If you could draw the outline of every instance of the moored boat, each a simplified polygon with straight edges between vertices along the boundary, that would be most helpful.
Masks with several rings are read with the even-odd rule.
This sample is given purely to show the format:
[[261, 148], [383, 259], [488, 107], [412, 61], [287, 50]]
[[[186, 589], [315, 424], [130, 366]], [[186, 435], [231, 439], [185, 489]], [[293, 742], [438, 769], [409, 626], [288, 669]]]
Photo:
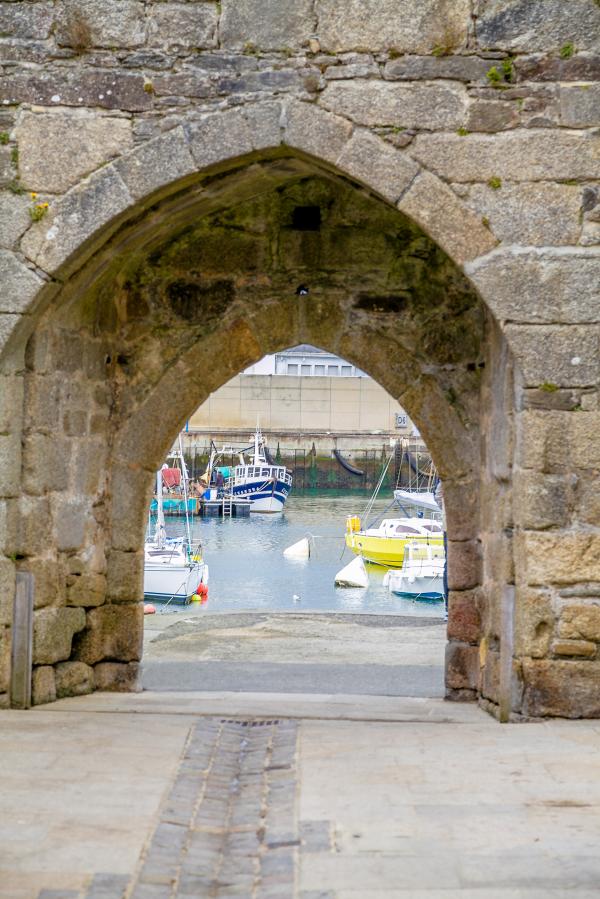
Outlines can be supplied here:
[[365, 561], [391, 568], [400, 568], [403, 564], [405, 548], [412, 543], [426, 542], [434, 546], [443, 547], [443, 533], [441, 523], [431, 519], [409, 518], [386, 518], [376, 527], [361, 529], [359, 516], [352, 516], [347, 519], [347, 528], [345, 538], [346, 545], [356, 555], [362, 556]]
[[384, 577], [383, 584], [392, 593], [409, 599], [435, 601], [442, 600], [444, 596], [443, 578], [444, 574], [444, 547], [421, 542], [407, 543], [401, 570], [389, 570]]

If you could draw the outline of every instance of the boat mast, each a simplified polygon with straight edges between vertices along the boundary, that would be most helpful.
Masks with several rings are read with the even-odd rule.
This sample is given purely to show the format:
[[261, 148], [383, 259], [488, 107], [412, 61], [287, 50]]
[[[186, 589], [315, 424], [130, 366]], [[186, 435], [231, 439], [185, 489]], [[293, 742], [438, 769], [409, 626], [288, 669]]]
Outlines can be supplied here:
[[155, 537], [155, 542], [159, 548], [163, 548], [165, 544], [166, 534], [163, 506], [163, 493], [162, 470], [158, 470], [156, 476], [157, 504], [157, 521]]
[[188, 501], [188, 474], [183, 452], [183, 445], [181, 432], [179, 433], [178, 440], [181, 468], [182, 472], [183, 488], [185, 512], [186, 532], [188, 548], [191, 548], [191, 531], [189, 518]]

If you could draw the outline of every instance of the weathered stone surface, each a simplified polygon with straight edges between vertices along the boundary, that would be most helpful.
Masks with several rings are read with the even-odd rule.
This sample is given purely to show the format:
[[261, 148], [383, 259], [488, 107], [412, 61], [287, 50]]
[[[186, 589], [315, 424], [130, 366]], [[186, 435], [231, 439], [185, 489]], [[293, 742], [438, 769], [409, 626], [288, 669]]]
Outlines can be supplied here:
[[140, 665], [136, 662], [123, 663], [111, 662], [102, 662], [94, 666], [94, 675], [95, 689], [103, 691], [122, 692], [138, 692], [142, 689], [140, 681]]
[[566, 531], [550, 531], [544, 532], [526, 531], [523, 536], [523, 549], [522, 570], [528, 584], [533, 585], [556, 584], [575, 584], [583, 582], [600, 582], [600, 536], [594, 532], [582, 530], [578, 532]]
[[559, 624], [559, 634], [562, 639], [583, 639], [589, 641], [600, 642], [600, 604], [594, 603], [587, 604], [567, 605], [562, 609]]
[[15, 564], [13, 560], [0, 556], [0, 629], [5, 626], [11, 624], [13, 613], [13, 600], [15, 592]]
[[466, 121], [466, 129], [470, 132], [497, 132], [517, 127], [519, 123], [519, 111], [517, 107], [506, 102], [483, 100], [472, 102], [469, 106]]
[[521, 657], [544, 658], [548, 653], [555, 626], [555, 616], [550, 595], [545, 591], [519, 587], [516, 592], [514, 637], [515, 645], [515, 656]]
[[57, 548], [61, 551], [72, 551], [80, 549], [84, 543], [89, 512], [87, 499], [70, 495], [64, 496], [59, 494], [52, 500], [52, 509], [54, 521], [54, 533]]
[[148, 195], [166, 185], [171, 185], [179, 179], [196, 172], [197, 167], [192, 156], [182, 128], [176, 128], [166, 134], [147, 142], [124, 156], [115, 163], [115, 168], [119, 173], [133, 198], [137, 200]]
[[473, 134], [462, 136], [454, 134], [418, 134], [410, 148], [411, 154], [433, 172], [451, 181], [462, 182], [487, 182], [493, 178], [517, 181], [592, 179], [600, 177], [600, 136], [591, 133], [584, 135], [541, 129], [537, 130], [516, 130], [493, 135]]
[[450, 590], [461, 591], [470, 590], [478, 585], [481, 579], [481, 545], [477, 540], [459, 541], [449, 540], [447, 549], [448, 583]]
[[534, 716], [559, 716], [567, 718], [592, 717], [600, 717], [600, 694], [598, 690], [598, 684], [600, 676], [600, 663], [592, 661], [528, 660], [524, 658], [522, 665], [524, 683], [523, 714]]
[[74, 46], [73, 24], [79, 21], [84, 22], [89, 28], [91, 46], [111, 48], [116, 47], [136, 47], [144, 44], [146, 32], [144, 3], [139, 0], [63, 0], [57, 11], [56, 39], [59, 44], [65, 46]]
[[2, 288], [0, 295], [0, 312], [22, 312], [26, 310], [29, 304], [43, 285], [41, 278], [34, 272], [17, 259], [13, 253], [7, 250], [0, 250], [0, 281]]
[[334, 0], [320, 0], [319, 6], [318, 35], [324, 52], [336, 52], [367, 49], [374, 50], [393, 49], [410, 53], [425, 53], [438, 46], [450, 49], [458, 49], [465, 43], [470, 22], [470, 5], [467, 0], [402, 0], [349, 0], [343, 4]]
[[396, 203], [412, 181], [418, 171], [418, 166], [407, 156], [365, 130], [357, 130], [345, 147], [337, 161], [338, 168], [352, 177], [366, 184], [390, 202]]
[[127, 118], [102, 117], [96, 113], [91, 115], [82, 111], [77, 113], [24, 113], [16, 130], [19, 152], [19, 170], [23, 185], [32, 190], [62, 193], [109, 160], [123, 153], [132, 145], [131, 124]]
[[251, 152], [254, 148], [251, 130], [243, 110], [235, 109], [219, 115], [209, 115], [200, 122], [186, 127], [186, 131], [193, 156], [199, 168], [203, 168], [225, 159], [243, 155]]
[[51, 29], [53, 18], [53, 2], [10, 2], [0, 4], [0, 34], [4, 37], [39, 40], [47, 38]]
[[68, 483], [68, 463], [69, 459], [68, 444], [65, 438], [60, 438], [50, 434], [32, 433], [23, 442], [23, 484], [30, 494], [40, 495], [50, 491], [66, 491]]
[[114, 218], [127, 209], [133, 202], [119, 175], [112, 166], [106, 166], [80, 185], [69, 192], [43, 220], [31, 228], [23, 238], [21, 248], [43, 271], [54, 272], [89, 238]]
[[600, 125], [600, 84], [590, 84], [560, 85], [560, 114], [561, 124], [573, 128], [581, 128]]
[[210, 48], [216, 46], [217, 9], [215, 4], [205, 2], [193, 3], [167, 2], [169, 3], [156, 3], [151, 6], [148, 28], [149, 45], [162, 47], [168, 50], [180, 48], [189, 49], [197, 49]]
[[475, 215], [469, 214], [462, 202], [446, 184], [427, 172], [422, 172], [413, 182], [399, 203], [398, 208], [419, 224], [432, 239], [443, 248], [454, 261], [460, 265], [492, 250], [497, 243], [495, 236]]
[[[106, 605], [90, 610], [87, 615], [87, 628], [74, 642], [73, 657], [89, 665], [93, 665], [102, 660], [120, 661], [124, 662], [139, 661], [141, 657], [143, 633], [143, 603], [118, 606]], [[78, 612], [85, 616], [83, 609], [67, 609], [68, 612]]]
[[448, 639], [471, 644], [478, 644], [481, 634], [481, 619], [479, 607], [480, 599], [479, 590], [468, 590], [466, 591], [450, 591], [448, 601]]
[[[504, 182], [500, 189], [492, 189], [489, 185], [479, 184], [471, 186], [465, 196], [466, 202], [473, 212], [489, 220], [493, 232], [501, 241], [528, 246], [576, 245], [581, 231], [581, 210], [582, 194], [580, 185], [553, 184], [540, 182], [531, 184]], [[561, 297], [567, 292], [573, 297], [582, 279], [586, 277], [586, 266], [600, 267], [600, 257], [571, 256], [552, 256], [551, 250], [547, 256], [525, 255], [512, 256], [512, 272], [509, 273], [502, 293], [507, 293], [515, 279], [536, 278], [539, 292], [544, 291], [545, 303], [556, 303], [555, 289]], [[523, 296], [528, 294], [519, 295], [518, 300], [522, 303]], [[517, 288], [513, 305], [517, 304]], [[571, 310], [564, 310], [568, 316]]]
[[282, 49], [300, 46], [307, 41], [316, 26], [312, 0], [223, 0], [219, 32], [221, 47], [242, 49], [247, 46], [263, 49]]
[[106, 596], [106, 579], [104, 575], [93, 572], [88, 572], [75, 575], [69, 575], [67, 578], [66, 591], [66, 599], [67, 605], [72, 606], [92, 607], [100, 605], [104, 603]]
[[46, 608], [36, 611], [34, 619], [33, 656], [33, 664], [52, 664], [70, 658], [73, 635], [82, 630], [87, 622], [84, 609], [66, 608]]
[[445, 657], [446, 671], [446, 688], [451, 691], [476, 690], [478, 686], [480, 674], [479, 653], [478, 647], [463, 643], [452, 641], [447, 644]]
[[568, 433], [571, 416], [567, 412], [551, 411], [538, 411], [528, 410], [519, 414], [517, 420], [517, 448], [519, 461], [522, 468], [537, 469], [541, 472], [557, 473], [569, 471], [569, 452], [565, 453], [564, 435]]
[[518, 81], [539, 81], [550, 82], [591, 81], [600, 79], [600, 57], [596, 54], [587, 54], [578, 52], [575, 56], [565, 59], [559, 57], [542, 54], [531, 56], [517, 57], [514, 63]]
[[142, 599], [143, 567], [144, 563], [143, 554], [140, 550], [132, 551], [123, 551], [112, 549], [108, 557], [107, 592], [111, 602], [119, 603], [123, 602], [127, 603], [136, 602]]
[[14, 496], [19, 494], [15, 487], [18, 482], [22, 454], [21, 451], [21, 441], [18, 432], [12, 434], [4, 435], [0, 435], [0, 496]]
[[321, 94], [320, 103], [326, 108], [337, 114], [347, 117], [359, 124], [374, 126], [391, 126], [403, 129], [423, 128], [429, 130], [458, 128], [464, 124], [466, 116], [467, 100], [465, 88], [461, 85], [453, 85], [436, 82], [407, 85], [403, 83], [370, 80], [364, 81], [330, 83]]
[[600, 465], [600, 411], [577, 411], [576, 415], [572, 416], [569, 422], [570, 426], [569, 444], [570, 450], [570, 460], [574, 466], [584, 469], [598, 469]]
[[68, 696], [84, 695], [93, 692], [94, 688], [94, 669], [84, 663], [75, 661], [60, 662], [55, 666], [56, 698], [62, 698]]
[[34, 606], [36, 610], [50, 606], [57, 607], [65, 605], [65, 581], [63, 564], [61, 560], [56, 558], [45, 559], [37, 557], [33, 563], [26, 559], [24, 566], [25, 570], [32, 568], [35, 577], [34, 600]]
[[29, 226], [31, 222], [28, 210], [30, 206], [29, 198], [8, 192], [1, 192], [0, 197], [0, 248], [13, 249], [17, 241]]
[[0, 187], [4, 187], [12, 182], [15, 176], [15, 172], [13, 166], [12, 156], [10, 148], [4, 146], [0, 146]]
[[564, 640], [554, 640], [551, 645], [551, 650], [554, 655], [559, 656], [575, 657], [594, 658], [597, 652], [597, 645], [593, 642], [582, 640]]
[[585, 0], [569, 0], [568, 15], [565, 15], [565, 6], [562, 0], [489, 0], [480, 11], [477, 22], [477, 43], [483, 48], [520, 51], [553, 50], [569, 42], [581, 49], [593, 49], [598, 47], [600, 30], [600, 11], [596, 5]]
[[486, 74], [490, 67], [490, 61], [474, 56], [453, 55], [449, 56], [413, 56], [407, 55], [388, 61], [384, 67], [384, 78], [388, 80], [430, 80], [447, 79], [466, 82], [483, 81], [487, 83]]
[[284, 142], [295, 149], [301, 150], [316, 157], [332, 163], [336, 162], [350, 137], [353, 129], [352, 124], [345, 119], [334, 115], [321, 109], [313, 104], [302, 103], [292, 100], [285, 108]]
[[110, 71], [85, 71], [76, 74], [56, 70], [42, 73], [29, 71], [14, 73], [9, 76], [0, 77], [0, 103], [9, 104], [25, 103], [51, 107], [56, 106], [90, 107], [114, 110], [139, 111], [150, 109], [153, 104], [152, 94], [144, 90], [145, 81], [141, 75]]
[[569, 498], [572, 487], [571, 478], [559, 475], [551, 475], [526, 471], [515, 474], [515, 487], [513, 507], [515, 523], [522, 528], [540, 530], [552, 527], [561, 527], [569, 524]]
[[525, 386], [531, 387], [549, 383], [564, 387], [585, 387], [597, 385], [600, 362], [600, 328], [595, 325], [556, 325], [552, 326], [534, 325], [506, 325], [505, 332], [523, 373]]
[[55, 682], [55, 671], [53, 667], [45, 665], [44, 666], [34, 667], [32, 675], [32, 705], [39, 705], [55, 701], [57, 697]]

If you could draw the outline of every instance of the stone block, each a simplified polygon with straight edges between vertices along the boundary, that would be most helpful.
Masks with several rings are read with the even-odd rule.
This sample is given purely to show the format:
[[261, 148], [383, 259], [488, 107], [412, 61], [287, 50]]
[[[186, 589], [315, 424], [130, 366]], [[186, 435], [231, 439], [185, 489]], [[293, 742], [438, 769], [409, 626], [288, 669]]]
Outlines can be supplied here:
[[554, 640], [551, 645], [551, 651], [556, 656], [576, 657], [585, 658], [592, 658], [596, 657], [597, 647], [596, 643], [582, 640], [566, 640]]
[[398, 204], [398, 208], [421, 226], [425, 231], [459, 266], [492, 250], [498, 244], [494, 234], [482, 223], [481, 218], [471, 213], [450, 187], [428, 172], [422, 172], [415, 179]]
[[161, 2], [152, 4], [149, 10], [148, 35], [148, 45], [160, 47], [169, 51], [182, 49], [195, 50], [216, 47], [217, 11], [216, 4], [203, 2], [195, 3]]
[[0, 629], [12, 622], [13, 610], [13, 603], [15, 592], [15, 564], [13, 560], [8, 558], [0, 557]]
[[55, 547], [60, 551], [71, 552], [81, 549], [84, 545], [89, 515], [89, 502], [86, 498], [74, 497], [69, 494], [63, 495], [59, 494], [52, 499], [52, 510], [54, 522]]
[[134, 551], [121, 551], [113, 548], [108, 555], [107, 592], [110, 601], [116, 603], [129, 603], [138, 601], [142, 599], [143, 585], [143, 569], [144, 563], [143, 554], [140, 550]]
[[597, 687], [600, 680], [600, 661], [557, 660], [533, 660], [523, 659], [522, 666], [524, 685], [522, 714], [538, 717], [552, 716], [570, 718], [589, 718], [600, 717], [600, 692]]
[[592, 54], [578, 53], [571, 58], [563, 59], [558, 56], [550, 56], [546, 54], [537, 54], [529, 56], [517, 57], [514, 63], [518, 81], [523, 82], [539, 81], [544, 82], [592, 81], [600, 79], [600, 56]]
[[513, 105], [506, 102], [482, 100], [475, 100], [469, 105], [465, 128], [470, 132], [488, 132], [493, 133], [517, 127], [519, 123], [519, 110]]
[[[29, 229], [22, 241], [22, 249], [39, 267], [48, 272], [54, 272], [74, 253], [79, 250], [84, 242], [131, 206], [133, 201], [114, 166], [108, 165], [92, 175], [62, 198], [44, 219]], [[91, 254], [93, 246], [87, 245], [86, 251]]]
[[543, 532], [527, 531], [523, 533], [522, 562], [521, 572], [529, 585], [563, 584], [565, 585], [586, 582], [600, 582], [600, 534], [582, 530], [577, 532], [565, 531], [551, 531]]
[[142, 688], [140, 680], [140, 666], [138, 662], [121, 663], [111, 662], [102, 662], [94, 666], [94, 675], [95, 689], [103, 691], [120, 692], [140, 692]]
[[19, 152], [19, 173], [23, 185], [31, 190], [55, 193], [63, 193], [83, 178], [132, 146], [131, 121], [125, 118], [103, 116], [98, 113], [75, 112], [24, 113], [16, 130]]
[[[600, 367], [600, 328], [596, 325], [510, 325], [505, 326], [505, 332], [522, 374], [524, 387], [533, 387], [549, 383], [563, 388], [597, 386]], [[579, 413], [564, 413], [572, 415]]]
[[86, 624], [86, 615], [84, 609], [66, 608], [46, 608], [35, 612], [34, 619], [33, 648], [33, 664], [50, 664], [69, 659], [71, 652], [72, 642], [74, 634], [82, 630]]
[[563, 0], [490, 0], [481, 6], [477, 20], [477, 44], [484, 49], [495, 49], [521, 52], [550, 51], [571, 42], [579, 49], [597, 49], [600, 30], [600, 11], [596, 5], [585, 0], [570, 0], [567, 16]]
[[452, 55], [442, 56], [419, 56], [405, 55], [386, 62], [384, 68], [384, 79], [389, 80], [404, 80], [408, 81], [425, 80], [436, 80], [443, 79], [466, 82], [482, 81], [487, 84], [486, 74], [490, 66], [489, 61], [475, 56]]
[[[73, 657], [91, 666], [103, 660], [127, 662], [141, 660], [143, 633], [143, 602], [134, 604], [114, 606], [106, 605], [93, 609], [87, 613], [87, 626], [84, 632], [76, 638], [73, 650]], [[69, 609], [68, 611], [85, 614], [82, 609]]]
[[10, 687], [11, 657], [11, 627], [0, 627], [0, 693], [8, 692]]
[[468, 0], [405, 0], [401, 4], [396, 0], [347, 0], [342, 4], [333, 0], [320, 0], [319, 7], [318, 36], [323, 52], [340, 52], [354, 50], [368, 50], [372, 51], [392, 49], [407, 53], [427, 53], [437, 46], [456, 50], [465, 44], [470, 23], [470, 5]]
[[93, 572], [85, 572], [80, 574], [73, 574], [67, 575], [66, 588], [66, 603], [68, 606], [83, 607], [93, 607], [101, 605], [105, 602], [106, 596], [106, 576]]
[[182, 128], [175, 128], [167, 133], [145, 143], [115, 162], [115, 168], [123, 180], [132, 197], [136, 200], [146, 197], [165, 186], [169, 186], [183, 177], [194, 173], [197, 169]]
[[410, 153], [427, 168], [450, 182], [487, 182], [493, 178], [512, 181], [545, 181], [599, 178], [600, 172], [600, 136], [593, 133], [577, 134], [546, 129], [528, 130], [519, 129], [497, 134], [471, 134], [464, 136], [453, 134], [418, 134], [410, 146]]
[[581, 523], [595, 525], [600, 521], [600, 476], [589, 471], [584, 478], [579, 478], [575, 491], [575, 518]]
[[595, 603], [567, 605], [562, 609], [559, 622], [559, 636], [564, 639], [570, 639], [600, 642], [600, 603]]
[[517, 456], [520, 467], [537, 469], [541, 472], [555, 473], [570, 470], [568, 454], [565, 450], [565, 436], [569, 431], [569, 417], [573, 414], [568, 412], [527, 410], [517, 415]]
[[541, 530], [552, 527], [565, 527], [570, 521], [572, 483], [570, 476], [545, 474], [539, 472], [524, 471], [515, 473], [513, 499], [514, 523], [524, 529]]
[[315, 17], [312, 0], [223, 0], [219, 31], [221, 46], [227, 49], [241, 49], [248, 46], [260, 49], [282, 50], [291, 48], [298, 49], [307, 42], [315, 27]]
[[443, 481], [443, 491], [447, 530], [450, 539], [457, 541], [469, 540], [477, 536], [479, 532], [478, 493], [477, 486], [469, 481], [463, 483], [447, 480]]
[[32, 433], [23, 440], [23, 472], [22, 481], [24, 489], [32, 495], [41, 495], [49, 491], [63, 491], [67, 489], [68, 483], [68, 470], [70, 442], [53, 434]]
[[364, 130], [355, 132], [337, 160], [337, 167], [343, 172], [367, 186], [390, 202], [396, 204], [419, 170], [417, 165], [409, 158], [379, 138]]
[[0, 193], [0, 247], [12, 250], [21, 236], [27, 229], [31, 223], [29, 213], [30, 203], [29, 198], [8, 192]]
[[115, 71], [87, 70], [72, 75], [70, 71], [58, 70], [51, 70], [43, 74], [29, 70], [22, 73], [16, 73], [0, 78], [0, 102], [7, 104], [23, 103], [41, 106], [52, 107], [59, 103], [61, 107], [87, 107], [135, 112], [150, 109], [153, 104], [152, 95], [144, 89], [145, 81], [143, 76], [120, 71], [117, 78]]
[[146, 33], [145, 9], [142, 0], [64, 0], [57, 9], [56, 28], [56, 41], [61, 46], [75, 46], [73, 27], [75, 22], [82, 22], [89, 27], [91, 46], [102, 48], [128, 48], [141, 46], [145, 41]]
[[54, 13], [53, 2], [12, 2], [0, 4], [0, 33], [3, 38], [14, 38], [22, 40], [44, 40], [49, 36], [52, 25]]
[[[543, 246], [576, 245], [581, 231], [581, 187], [577, 185], [555, 184], [542, 182], [533, 184], [506, 182], [497, 191], [485, 184], [477, 184], [470, 187], [465, 195], [465, 202], [479, 218], [486, 217], [494, 234], [508, 245], [512, 243], [524, 246]], [[531, 297], [531, 302], [525, 306], [524, 313], [538, 301], [539, 315], [544, 316], [544, 308], [550, 307], [551, 313], [569, 297], [574, 297], [582, 281], [589, 275], [588, 290], [594, 279], [595, 269], [600, 270], [600, 257], [585, 256], [584, 252], [574, 251], [572, 255], [558, 254], [549, 249], [547, 255], [510, 251], [490, 261], [486, 277], [491, 277], [503, 269], [500, 302], [523, 307], [523, 296]], [[576, 321], [592, 304], [591, 298], [580, 311], [571, 303]], [[523, 294], [516, 283], [527, 281]], [[543, 295], [545, 304], [540, 301]]]
[[478, 540], [457, 541], [449, 540], [447, 546], [448, 582], [450, 590], [460, 591], [469, 590], [479, 585], [481, 578], [481, 546]]
[[535, 658], [543, 658], [548, 654], [555, 627], [555, 616], [550, 595], [546, 591], [527, 588], [518, 587], [516, 592], [514, 636], [514, 653], [516, 657], [525, 656]]
[[574, 466], [583, 469], [600, 470], [600, 411], [579, 411], [569, 417], [569, 440], [570, 460]]
[[479, 683], [480, 672], [479, 655], [479, 647], [461, 642], [452, 641], [446, 644], [445, 657], [445, 666], [446, 688], [453, 691], [470, 690], [477, 690]]
[[313, 104], [290, 101], [285, 108], [284, 142], [295, 149], [300, 150], [326, 162], [335, 163], [352, 134], [352, 124], [345, 119], [324, 110]]
[[5, 146], [0, 146], [0, 187], [3, 187], [12, 182], [15, 175], [12, 158], [12, 153], [10, 148]]
[[447, 634], [449, 640], [471, 644], [478, 644], [481, 636], [481, 619], [479, 606], [480, 600], [479, 590], [468, 590], [466, 591], [450, 591], [448, 602], [448, 621]]
[[596, 83], [583, 84], [561, 85], [560, 90], [560, 119], [561, 125], [572, 128], [579, 128], [592, 127], [600, 125], [600, 84]]
[[208, 115], [199, 122], [185, 126], [192, 153], [197, 165], [201, 169], [229, 159], [251, 153], [254, 148], [251, 130], [242, 109], [235, 109], [220, 113]]
[[32, 706], [40, 705], [55, 701], [57, 697], [55, 679], [55, 672], [53, 666], [44, 665], [33, 668], [32, 681]]
[[82, 662], [74, 661], [60, 662], [55, 667], [56, 697], [61, 698], [69, 696], [85, 695], [94, 691], [94, 669]]
[[336, 114], [344, 116], [359, 124], [370, 126], [389, 126], [402, 129], [415, 129], [440, 130], [457, 128], [465, 124], [467, 105], [467, 96], [465, 86], [440, 82], [406, 84], [401, 82], [370, 80], [329, 83], [320, 96], [320, 104]]
[[0, 280], [3, 286], [0, 302], [0, 312], [18, 313], [27, 311], [30, 304], [44, 283], [37, 274], [19, 261], [13, 253], [7, 250], [0, 250]]
[[0, 496], [9, 497], [18, 495], [20, 490], [19, 486], [21, 463], [21, 441], [20, 436], [17, 432], [16, 434], [0, 435]]

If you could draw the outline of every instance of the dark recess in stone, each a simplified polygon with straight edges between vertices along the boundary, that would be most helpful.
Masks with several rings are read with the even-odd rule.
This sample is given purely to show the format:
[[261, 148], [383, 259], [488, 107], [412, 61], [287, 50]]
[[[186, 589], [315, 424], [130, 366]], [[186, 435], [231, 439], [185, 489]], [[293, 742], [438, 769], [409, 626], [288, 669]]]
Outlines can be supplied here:
[[407, 304], [407, 298], [402, 296], [393, 295], [387, 296], [372, 296], [360, 293], [355, 304], [355, 308], [366, 311], [385, 313], [398, 313], [404, 310]]
[[319, 231], [321, 226], [321, 210], [319, 206], [296, 206], [292, 212], [292, 229], [299, 231]]
[[181, 318], [191, 322], [201, 317], [208, 318], [223, 314], [234, 298], [234, 288], [231, 280], [219, 280], [205, 286], [179, 279], [170, 283], [166, 289], [167, 298], [172, 311]]

